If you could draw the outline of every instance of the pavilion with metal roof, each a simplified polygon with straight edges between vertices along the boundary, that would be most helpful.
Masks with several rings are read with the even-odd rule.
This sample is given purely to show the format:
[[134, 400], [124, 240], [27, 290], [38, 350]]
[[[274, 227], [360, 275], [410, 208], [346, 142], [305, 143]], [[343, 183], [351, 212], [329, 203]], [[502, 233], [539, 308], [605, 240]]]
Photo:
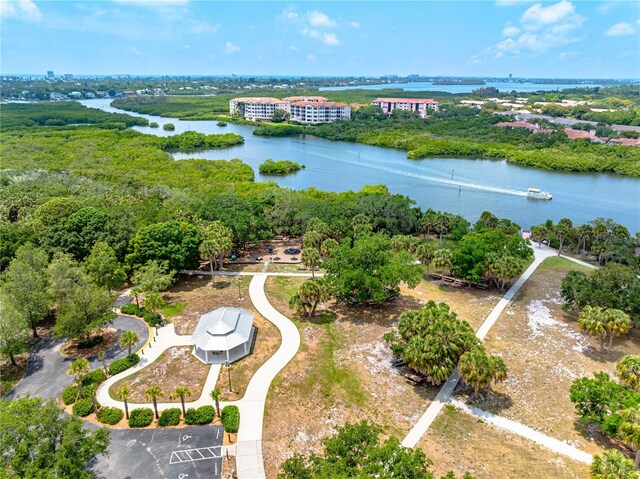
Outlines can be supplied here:
[[194, 344], [193, 354], [204, 363], [209, 364], [231, 363], [249, 354], [255, 330], [253, 323], [254, 315], [241, 308], [222, 307], [202, 315], [191, 338]]

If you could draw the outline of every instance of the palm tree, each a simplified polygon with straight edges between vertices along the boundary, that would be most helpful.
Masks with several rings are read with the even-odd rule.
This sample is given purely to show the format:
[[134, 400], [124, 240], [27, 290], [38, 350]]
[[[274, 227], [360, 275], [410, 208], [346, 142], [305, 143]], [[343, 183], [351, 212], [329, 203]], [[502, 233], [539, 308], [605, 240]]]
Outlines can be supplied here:
[[132, 347], [138, 342], [139, 338], [138, 334], [133, 331], [126, 331], [122, 333], [120, 340], [120, 345], [124, 348], [126, 347], [128, 350], [128, 354], [130, 357]]
[[109, 375], [108, 368], [106, 362], [105, 352], [103, 351], [99, 351], [97, 357], [98, 355], [98, 358], [101, 362], [106, 376], [108, 377]]
[[449, 232], [452, 223], [451, 218], [449, 214], [445, 213], [437, 212], [434, 223], [434, 229], [439, 235], [440, 244], [442, 244], [443, 235]]
[[604, 342], [607, 332], [603, 320], [603, 310], [599, 307], [587, 306], [579, 313], [578, 325], [583, 331], [589, 334], [598, 336], [600, 341], [600, 348], [604, 350]]
[[89, 372], [90, 368], [90, 364], [88, 360], [84, 358], [80, 358], [72, 362], [66, 374], [73, 375], [78, 389], [78, 397], [81, 398], [83, 397], [82, 392], [82, 381], [85, 375]]
[[450, 271], [452, 264], [452, 255], [450, 250], [446, 249], [439, 249], [434, 252], [433, 263], [435, 267]]
[[157, 399], [163, 396], [165, 394], [161, 390], [159, 386], [153, 386], [145, 390], [145, 395], [147, 400], [151, 399], [153, 403], [155, 414], [156, 419], [159, 418], [157, 406]]
[[321, 247], [321, 251], [322, 255], [327, 257], [331, 257], [336, 248], [340, 246], [339, 245], [338, 243], [335, 239], [331, 238], [327, 238], [322, 242]]
[[95, 384], [91, 384], [84, 389], [85, 393], [87, 393], [90, 397], [93, 405], [93, 409], [97, 414], [98, 409], [98, 405], [96, 397], [97, 389], [97, 385]]
[[322, 237], [318, 231], [312, 230], [307, 230], [303, 236], [303, 244], [306, 249], [314, 248], [319, 254], [321, 247]]
[[[578, 226], [576, 231], [578, 235], [579, 241], [579, 251], [586, 251], [586, 246], [587, 242], [590, 238], [593, 233], [593, 228], [588, 224], [584, 224], [579, 226]], [[583, 246], [580, 249], [580, 243]]]
[[136, 302], [136, 305], [139, 309], [140, 305], [139, 300], [139, 296], [141, 293], [142, 292], [140, 288], [138, 287], [135, 287], [131, 288], [131, 293], [134, 297]]
[[620, 426], [620, 437], [636, 451], [635, 460], [635, 468], [640, 470], [640, 406], [635, 406], [634, 408], [626, 409], [620, 412], [620, 415], [623, 421]]
[[435, 250], [431, 244], [427, 243], [422, 243], [417, 246], [416, 251], [416, 255], [419, 261], [424, 265], [425, 265], [427, 274], [429, 273], [429, 266], [433, 260], [434, 256]]
[[185, 397], [189, 397], [193, 394], [192, 393], [188, 388], [184, 387], [176, 387], [174, 395], [180, 398], [183, 412], [183, 416], [186, 416], [185, 401]]
[[302, 251], [301, 260], [303, 265], [311, 269], [312, 274], [312, 278], [315, 279], [315, 274], [314, 272], [317, 266], [321, 259], [320, 254], [317, 249], [312, 248], [308, 247]]
[[211, 398], [215, 401], [216, 409], [218, 417], [220, 417], [220, 408], [219, 399], [221, 395], [221, 392], [219, 388], [215, 388], [210, 394]]
[[638, 391], [640, 388], [640, 355], [627, 355], [618, 361], [616, 370], [616, 374], [623, 383]]
[[613, 337], [628, 333], [632, 326], [632, 322], [628, 314], [621, 310], [612, 308], [604, 311], [604, 318], [605, 328], [609, 335], [609, 340], [608, 351], [611, 352]]
[[315, 315], [316, 309], [319, 303], [328, 299], [329, 295], [326, 283], [321, 278], [317, 281], [313, 280], [308, 280], [302, 283], [298, 292], [298, 297], [301, 305], [306, 315], [311, 317]]
[[431, 231], [434, 227], [436, 214], [433, 210], [429, 209], [423, 215], [420, 220], [420, 229], [425, 239], [429, 236]]
[[603, 457], [595, 454], [590, 470], [590, 479], [637, 479], [638, 476], [635, 470], [633, 462], [625, 457], [619, 450], [610, 449], [604, 451]]
[[160, 294], [156, 293], [152, 293], [145, 297], [144, 304], [145, 309], [146, 309], [152, 313], [156, 312], [160, 309], [166, 304]]
[[474, 387], [474, 398], [478, 398], [479, 388], [489, 388], [492, 383], [496, 383], [504, 381], [507, 376], [507, 368], [502, 358], [495, 356], [488, 356], [483, 348], [477, 347], [463, 354], [460, 358], [458, 365], [460, 375], [465, 383], [469, 384]]
[[573, 224], [571, 220], [567, 218], [562, 218], [564, 219], [559, 220], [555, 228], [555, 233], [558, 238], [559, 242], [558, 256], [560, 255], [563, 247], [563, 244], [567, 236], [572, 233], [574, 229]]
[[129, 418], [128, 403], [127, 401], [130, 393], [129, 388], [126, 384], [117, 390], [116, 395], [118, 398], [124, 402], [125, 412], [125, 416], [128, 421]]

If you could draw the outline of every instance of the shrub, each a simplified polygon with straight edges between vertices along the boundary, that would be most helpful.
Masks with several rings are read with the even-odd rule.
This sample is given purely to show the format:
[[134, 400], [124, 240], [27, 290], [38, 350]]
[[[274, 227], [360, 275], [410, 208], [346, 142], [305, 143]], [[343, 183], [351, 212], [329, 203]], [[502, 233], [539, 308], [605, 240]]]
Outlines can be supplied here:
[[158, 128], [159, 126], [160, 125], [156, 122], [150, 122], [149, 126], [152, 128]]
[[239, 424], [239, 410], [237, 406], [229, 405], [231, 406], [225, 406], [221, 412], [221, 420], [225, 431], [229, 433], [234, 433], [238, 432]]
[[181, 415], [181, 410], [178, 408], [170, 408], [163, 411], [160, 416], [158, 423], [159, 426], [174, 426], [179, 424]]
[[74, 403], [75, 403], [78, 398], [78, 391], [77, 386], [73, 385], [70, 386], [66, 388], [65, 388], [62, 394], [62, 400], [65, 405], [70, 405]]
[[130, 427], [134, 428], [139, 427], [145, 427], [151, 424], [153, 420], [154, 416], [154, 411], [150, 408], [139, 408], [131, 411], [130, 416], [128, 423]]
[[86, 386], [94, 384], [98, 384], [106, 380], [106, 375], [103, 369], [97, 369], [85, 375], [82, 381], [82, 385]]
[[93, 410], [93, 404], [91, 398], [86, 398], [82, 399], [78, 399], [73, 406], [73, 414], [77, 416], [84, 417], [90, 414]]
[[124, 414], [120, 409], [111, 407], [104, 407], [98, 411], [96, 415], [99, 422], [106, 424], [113, 425], [118, 423], [123, 418]]
[[153, 327], [154, 326], [161, 323], [162, 322], [162, 318], [160, 314], [158, 313], [146, 313], [143, 318], [146, 323]]
[[116, 361], [112, 362], [109, 366], [109, 372], [112, 376], [117, 374], [136, 365], [140, 360], [139, 356], [135, 353]]
[[226, 127], [227, 125], [227, 123], [223, 121], [219, 121], [217, 124], [218, 127]]
[[175, 129], [175, 125], [171, 123], [167, 123], [163, 125], [163, 130], [168, 131], [174, 131]]
[[201, 425], [208, 424], [212, 422], [215, 416], [215, 410], [213, 406], [207, 406], [201, 406], [200, 408], [196, 409], [191, 408], [186, 411], [185, 418], [185, 423], [189, 425]]
[[126, 305], [121, 307], [120, 310], [123, 314], [133, 315], [135, 316], [142, 317], [146, 314], [146, 310], [143, 308], [138, 307], [135, 303], [130, 303]]
[[77, 344], [78, 349], [89, 349], [94, 347], [95, 346], [104, 342], [104, 337], [100, 335], [96, 336], [94, 336], [85, 341], [82, 341]]

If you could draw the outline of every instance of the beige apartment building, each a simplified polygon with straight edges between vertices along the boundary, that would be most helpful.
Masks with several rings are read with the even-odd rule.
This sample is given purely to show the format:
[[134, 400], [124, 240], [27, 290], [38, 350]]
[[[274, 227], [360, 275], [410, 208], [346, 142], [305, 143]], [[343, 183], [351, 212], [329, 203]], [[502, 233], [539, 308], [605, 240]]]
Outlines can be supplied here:
[[290, 104], [290, 119], [307, 124], [330, 123], [338, 120], [351, 119], [351, 107], [346, 103], [322, 101], [323, 102], [311, 101], [295, 101]]
[[241, 97], [230, 100], [229, 105], [229, 110], [232, 115], [236, 114], [242, 116], [248, 120], [271, 120], [276, 110], [283, 110], [289, 113], [289, 103], [283, 100], [271, 97]]
[[409, 111], [417, 112], [421, 118], [425, 118], [432, 113], [438, 111], [439, 107], [439, 103], [432, 99], [402, 98], [377, 98], [372, 103], [372, 105], [380, 107], [385, 114], [391, 115], [395, 109]]

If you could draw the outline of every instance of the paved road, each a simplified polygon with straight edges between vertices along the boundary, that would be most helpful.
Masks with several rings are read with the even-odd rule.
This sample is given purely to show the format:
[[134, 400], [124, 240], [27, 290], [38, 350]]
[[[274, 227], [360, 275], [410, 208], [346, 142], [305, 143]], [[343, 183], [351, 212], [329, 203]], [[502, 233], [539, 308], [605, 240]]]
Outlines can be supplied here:
[[[41, 340], [31, 351], [26, 374], [22, 381], [5, 396], [11, 398], [24, 396], [28, 394], [47, 399], [55, 398], [60, 395], [65, 388], [73, 383], [73, 378], [66, 374], [72, 359], [60, 355], [60, 348], [64, 341], [50, 336]], [[124, 316], [118, 316], [112, 325], [120, 333], [127, 330], [134, 330], [140, 337], [137, 345], [131, 349], [135, 350], [142, 346], [148, 339], [148, 329], [144, 321]], [[112, 348], [106, 351], [105, 356], [108, 362], [126, 356], [127, 352], [117, 343]], [[90, 359], [92, 370], [101, 366], [101, 362], [95, 356]]]
[[92, 469], [100, 479], [144, 479], [148, 478], [189, 479], [205, 478], [210, 479], [221, 479], [222, 457], [221, 448], [223, 440], [223, 431], [221, 426], [202, 426], [198, 427], [145, 429], [111, 429], [111, 443], [108, 456], [101, 457]]

